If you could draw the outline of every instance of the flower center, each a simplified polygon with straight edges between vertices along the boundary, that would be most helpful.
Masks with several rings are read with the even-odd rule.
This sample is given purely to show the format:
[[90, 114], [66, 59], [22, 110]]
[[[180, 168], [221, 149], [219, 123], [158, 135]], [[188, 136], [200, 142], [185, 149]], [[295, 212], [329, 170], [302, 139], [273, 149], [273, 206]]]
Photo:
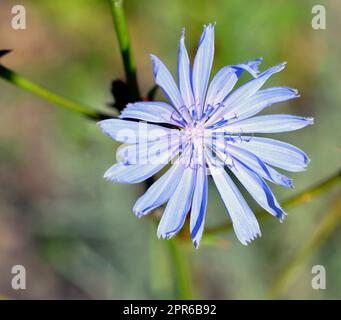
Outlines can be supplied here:
[[202, 144], [204, 139], [204, 128], [201, 126], [189, 126], [184, 129], [184, 132], [187, 138], [191, 140], [192, 143]]

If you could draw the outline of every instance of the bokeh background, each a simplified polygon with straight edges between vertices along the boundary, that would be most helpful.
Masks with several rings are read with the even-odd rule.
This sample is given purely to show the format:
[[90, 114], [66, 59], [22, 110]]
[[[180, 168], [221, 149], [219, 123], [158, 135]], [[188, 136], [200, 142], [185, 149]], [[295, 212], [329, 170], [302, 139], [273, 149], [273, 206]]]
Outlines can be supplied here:
[[[59, 299], [159, 299], [175, 297], [174, 273], [165, 241], [158, 241], [149, 217], [138, 221], [131, 211], [134, 201], [143, 191], [143, 185], [115, 185], [101, 179], [104, 172], [115, 160], [116, 144], [101, 133], [94, 123], [68, 111], [57, 108], [36, 97], [0, 80], [0, 295], [8, 298]], [[154, 53], [164, 60], [172, 71], [176, 70], [177, 47], [182, 26], [187, 28], [186, 42], [192, 59], [204, 24], [216, 21], [216, 50], [214, 71], [227, 64], [233, 64], [259, 57], [264, 57], [263, 69], [282, 61], [289, 61], [285, 71], [273, 77], [267, 85], [286, 85], [300, 89], [302, 98], [275, 106], [269, 112], [284, 112], [315, 117], [315, 125], [300, 131], [275, 136], [300, 147], [309, 154], [312, 161], [307, 172], [291, 175], [295, 183], [295, 190], [273, 189], [279, 200], [283, 200], [337, 172], [340, 167], [340, 139], [341, 3], [337, 0], [302, 1], [192, 0], [126, 0], [125, 7], [136, 60], [141, 91], [145, 94], [153, 85], [152, 72], [149, 54]], [[11, 48], [14, 52], [2, 59], [2, 63], [50, 89], [102, 110], [110, 111], [107, 104], [111, 102], [110, 84], [113, 79], [125, 77], [107, 0], [93, 0], [23, 1], [27, 11], [27, 29], [15, 31], [11, 27], [11, 8], [17, 1], [0, 0], [0, 49]], [[220, 234], [214, 244], [203, 244], [198, 251], [186, 243], [182, 246], [189, 259], [195, 298], [220, 299], [262, 299], [283, 268], [302, 247], [341, 194], [339, 186], [306, 204], [290, 209], [285, 224], [272, 219], [261, 222], [263, 236], [247, 247], [241, 245], [231, 231]], [[279, 297], [293, 299], [341, 299], [341, 228], [337, 227], [327, 241], [305, 260], [295, 272], [292, 283]], [[210, 183], [207, 224], [212, 227], [228, 220], [227, 214], [214, 187]], [[11, 267], [17, 264], [25, 265], [27, 273], [27, 290], [17, 292], [11, 288]], [[325, 266], [327, 273], [327, 290], [313, 290], [311, 286], [311, 267], [316, 264]], [[317, 30], [311, 28], [312, 8], [317, 3], [325, 6], [327, 13], [327, 30]]]

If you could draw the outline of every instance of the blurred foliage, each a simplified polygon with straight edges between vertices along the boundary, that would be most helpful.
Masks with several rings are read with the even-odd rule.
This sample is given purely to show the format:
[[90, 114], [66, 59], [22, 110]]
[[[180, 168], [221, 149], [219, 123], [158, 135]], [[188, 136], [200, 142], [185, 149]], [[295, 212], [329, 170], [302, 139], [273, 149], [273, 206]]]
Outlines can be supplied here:
[[[102, 135], [94, 124], [65, 111], [46, 108], [43, 101], [1, 82], [0, 153], [0, 238], [0, 275], [8, 274], [13, 264], [24, 264], [30, 280], [26, 292], [13, 292], [5, 275], [0, 278], [0, 293], [9, 297], [54, 298], [173, 298], [176, 291], [173, 282], [174, 273], [166, 247], [152, 235], [149, 217], [137, 220], [131, 211], [134, 200], [144, 191], [141, 185], [130, 186], [106, 183], [102, 178], [103, 173], [115, 160], [115, 149], [117, 145]], [[304, 130], [275, 137], [299, 146], [308, 153], [312, 161], [306, 173], [292, 174], [296, 187], [294, 191], [273, 187], [280, 201], [338, 171], [340, 164], [340, 81], [339, 77], [341, 45], [339, 39], [341, 4], [338, 0], [320, 1], [327, 8], [327, 30], [314, 31], [311, 27], [313, 1], [279, 0], [275, 2], [238, 0], [162, 0], [126, 0], [127, 18], [138, 69], [138, 79], [144, 96], [153, 85], [149, 52], [158, 55], [175, 74], [178, 42], [182, 26], [186, 28], [186, 43], [193, 59], [203, 24], [216, 21], [216, 50], [214, 72], [223, 66], [262, 56], [264, 60], [264, 68], [284, 60], [289, 61], [286, 70], [272, 79], [270, 85], [286, 85], [298, 88], [302, 95], [301, 99], [272, 107], [271, 112], [287, 112], [315, 117], [315, 125]], [[107, 1], [89, 0], [25, 1], [28, 28], [24, 31], [13, 31], [10, 26], [12, 0], [2, 0], [0, 4], [0, 48], [13, 48], [15, 53], [3, 58], [7, 65], [54, 90], [104, 110], [112, 100], [110, 91], [112, 79], [122, 79], [124, 74]], [[261, 223], [263, 236], [246, 248], [239, 244], [233, 233], [223, 234], [218, 246], [213, 246], [210, 238], [197, 250], [185, 245], [189, 258], [196, 298], [238, 299], [264, 298], [269, 287], [287, 261], [316, 229], [331, 200], [340, 195], [340, 188], [335, 188], [322, 197], [290, 210], [283, 225], [272, 219]], [[323, 248], [302, 263], [302, 271], [283, 297], [311, 299], [340, 299], [341, 275], [340, 227], [336, 229]], [[213, 185], [210, 185], [207, 224], [212, 226], [227, 222], [227, 214]], [[314, 264], [324, 265], [327, 270], [327, 290], [312, 290], [311, 285], [311, 269]], [[159, 90], [156, 98], [165, 99]]]

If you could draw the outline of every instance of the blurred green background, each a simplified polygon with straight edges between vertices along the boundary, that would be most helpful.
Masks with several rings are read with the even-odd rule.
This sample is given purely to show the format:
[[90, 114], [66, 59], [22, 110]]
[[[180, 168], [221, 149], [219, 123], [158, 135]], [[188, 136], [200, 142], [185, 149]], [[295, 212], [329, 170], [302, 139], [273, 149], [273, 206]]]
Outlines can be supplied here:
[[[105, 182], [102, 178], [104, 171], [115, 162], [116, 144], [101, 133], [94, 123], [67, 111], [56, 108], [36, 97], [0, 80], [0, 294], [10, 298], [91, 299], [125, 299], [174, 298], [174, 271], [171, 266], [165, 241], [158, 241], [149, 218], [137, 220], [131, 210], [134, 201], [143, 191], [143, 185], [121, 185]], [[312, 161], [306, 173], [293, 174], [295, 190], [272, 187], [278, 199], [282, 200], [328, 177], [340, 168], [340, 108], [341, 4], [339, 0], [317, 1], [327, 9], [327, 30], [313, 30], [311, 26], [313, 1], [182, 0], [126, 0], [125, 7], [138, 69], [139, 84], [144, 95], [153, 86], [152, 71], [149, 54], [153, 53], [159, 56], [175, 74], [178, 42], [182, 27], [186, 27], [186, 43], [192, 59], [204, 24], [216, 21], [216, 48], [214, 72], [225, 65], [259, 57], [264, 57], [263, 69], [282, 61], [289, 61], [285, 71], [273, 77], [267, 85], [286, 85], [300, 89], [302, 98], [275, 106], [267, 112], [290, 113], [315, 117], [315, 125], [290, 134], [275, 134], [276, 138], [293, 143], [307, 152]], [[112, 102], [109, 82], [124, 75], [107, 0], [92, 0], [24, 1], [27, 12], [27, 29], [15, 31], [11, 27], [11, 9], [16, 1], [0, 0], [0, 48], [11, 48], [15, 51], [3, 59], [2, 63], [50, 89], [102, 110], [108, 110], [107, 103]], [[287, 220], [281, 225], [275, 218], [261, 222], [262, 237], [247, 247], [241, 245], [232, 232], [220, 234], [216, 245], [202, 245], [198, 251], [186, 244], [183, 248], [189, 256], [195, 298], [220, 299], [262, 299], [282, 268], [313, 234], [322, 218], [341, 194], [339, 186], [311, 202], [289, 210]], [[325, 244], [303, 262], [289, 287], [280, 297], [292, 299], [341, 299], [341, 228], [338, 227]], [[228, 220], [227, 213], [212, 183], [209, 192], [207, 226], [213, 226]], [[16, 264], [25, 265], [27, 272], [27, 291], [14, 291], [11, 287], [11, 267]], [[316, 264], [325, 266], [327, 273], [327, 290], [313, 290], [311, 286], [311, 267]]]

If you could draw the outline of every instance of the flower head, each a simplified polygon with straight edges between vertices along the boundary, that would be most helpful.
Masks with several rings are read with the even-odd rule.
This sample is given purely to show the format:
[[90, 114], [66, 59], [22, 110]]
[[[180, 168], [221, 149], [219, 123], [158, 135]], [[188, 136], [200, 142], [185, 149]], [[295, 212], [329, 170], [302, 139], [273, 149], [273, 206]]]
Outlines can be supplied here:
[[[208, 175], [211, 174], [214, 182], [230, 216], [236, 235], [242, 244], [246, 244], [261, 234], [257, 219], [230, 176], [235, 176], [260, 206], [282, 221], [285, 214], [265, 180], [286, 187], [292, 187], [292, 180], [276, 170], [274, 167], [294, 172], [304, 170], [309, 162], [307, 155], [295, 146], [273, 139], [255, 136], [254, 134], [284, 132], [296, 130], [313, 123], [313, 119], [290, 115], [280, 114], [254, 116], [259, 112], [274, 104], [298, 97], [298, 91], [287, 87], [273, 87], [261, 89], [270, 76], [283, 70], [285, 63], [274, 66], [261, 73], [258, 70], [262, 58], [240, 64], [222, 67], [209, 83], [214, 53], [214, 25], [210, 25], [204, 27], [192, 69], [185, 45], [183, 32], [180, 41], [178, 56], [178, 86], [164, 64], [156, 56], [151, 55], [155, 80], [169, 100], [170, 104], [162, 102], [140, 102], [129, 104], [122, 112], [119, 119], [102, 120], [99, 125], [106, 134], [120, 142], [126, 143], [118, 152], [119, 162], [110, 168], [105, 174], [105, 178], [111, 181], [126, 183], [137, 183], [147, 179], [163, 169], [171, 161], [171, 165], [167, 170], [135, 203], [133, 210], [138, 217], [142, 217], [163, 204], [167, 204], [158, 227], [158, 237], [169, 238], [173, 236], [181, 229], [189, 214], [190, 233], [194, 246], [198, 246], [203, 233], [207, 202], [208, 184]], [[250, 74], [251, 80], [232, 91], [242, 73]]]

